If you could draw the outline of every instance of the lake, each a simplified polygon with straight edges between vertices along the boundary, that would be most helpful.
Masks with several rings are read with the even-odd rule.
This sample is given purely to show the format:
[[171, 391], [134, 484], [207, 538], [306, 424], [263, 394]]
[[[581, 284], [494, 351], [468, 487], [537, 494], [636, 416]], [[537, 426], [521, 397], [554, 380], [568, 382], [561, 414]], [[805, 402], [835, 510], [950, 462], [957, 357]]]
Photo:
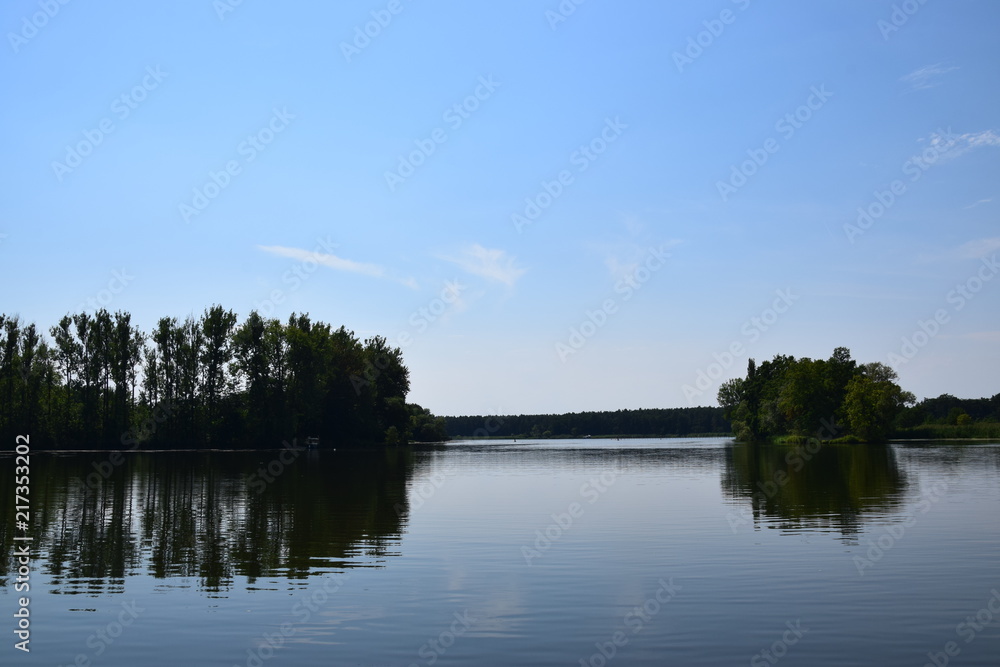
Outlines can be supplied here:
[[[462, 442], [385, 451], [143, 452], [112, 459], [108, 453], [31, 453], [30, 527], [16, 530], [13, 456], [0, 457], [0, 489], [5, 509], [0, 531], [0, 606], [4, 623], [0, 664], [133, 666], [142, 664], [207, 666], [418, 665], [924, 665], [995, 666], [1000, 664], [1000, 442], [924, 443], [808, 448], [737, 444], [722, 438]], [[21, 596], [29, 596], [30, 654], [14, 648]], [[32, 536], [27, 592], [17, 593], [19, 535]]]

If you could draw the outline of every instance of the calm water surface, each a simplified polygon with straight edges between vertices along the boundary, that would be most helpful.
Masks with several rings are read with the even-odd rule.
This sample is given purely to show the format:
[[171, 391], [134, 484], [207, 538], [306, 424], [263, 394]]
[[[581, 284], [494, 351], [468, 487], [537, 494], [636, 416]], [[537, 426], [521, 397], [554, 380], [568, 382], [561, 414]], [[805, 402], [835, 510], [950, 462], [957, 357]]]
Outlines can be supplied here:
[[281, 464], [278, 452], [129, 454], [121, 466], [108, 464], [108, 453], [31, 455], [31, 654], [13, 649], [16, 574], [13, 458], [1, 456], [0, 592], [2, 665], [325, 665], [915, 665], [997, 666], [1000, 662], [1000, 443], [897, 444], [879, 447], [826, 446], [814, 453], [789, 447], [736, 445], [726, 439], [596, 440], [460, 443], [379, 453], [309, 452]]

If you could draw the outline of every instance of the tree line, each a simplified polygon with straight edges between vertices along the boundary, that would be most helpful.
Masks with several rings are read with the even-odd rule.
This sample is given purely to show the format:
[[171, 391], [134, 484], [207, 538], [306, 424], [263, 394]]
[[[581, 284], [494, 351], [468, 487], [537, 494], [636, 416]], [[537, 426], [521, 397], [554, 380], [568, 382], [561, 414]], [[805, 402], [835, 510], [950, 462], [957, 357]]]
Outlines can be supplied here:
[[904, 428], [911, 428], [924, 425], [960, 426], [978, 423], [1000, 423], [1000, 392], [989, 398], [961, 399], [949, 394], [943, 394], [935, 398], [927, 398], [903, 411], [899, 418], [899, 425]]
[[600, 436], [646, 436], [650, 437], [687, 436], [698, 434], [729, 434], [730, 424], [724, 419], [722, 407], [692, 407], [688, 408], [646, 409], [533, 415], [499, 416], [464, 416], [444, 417], [447, 434], [452, 437], [480, 437], [484, 436], [534, 438]]
[[215, 304], [197, 318], [162, 317], [148, 334], [133, 324], [130, 313], [103, 310], [67, 315], [48, 331], [51, 343], [33, 323], [25, 324], [16, 316], [0, 315], [0, 433], [6, 440], [20, 433], [31, 433], [33, 445], [67, 448], [153, 444], [165, 447], [275, 447], [292, 438], [319, 437], [323, 443], [370, 444], [444, 439], [444, 422], [419, 406], [405, 403], [410, 377], [399, 349], [391, 347], [381, 335], [360, 341], [351, 330], [311, 320], [308, 314], [292, 314], [286, 323], [251, 312], [241, 324], [233, 312]]

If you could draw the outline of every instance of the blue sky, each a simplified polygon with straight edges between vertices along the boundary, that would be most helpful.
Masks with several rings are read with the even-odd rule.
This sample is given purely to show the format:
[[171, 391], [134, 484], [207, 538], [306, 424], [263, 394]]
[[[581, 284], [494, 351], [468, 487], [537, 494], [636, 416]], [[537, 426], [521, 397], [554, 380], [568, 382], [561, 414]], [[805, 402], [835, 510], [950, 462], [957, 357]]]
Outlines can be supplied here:
[[1000, 271], [991, 260], [1000, 250], [999, 4], [985, 1], [643, 2], [289, 2], [187, 0], [169, 3], [34, 1], [6, 2], [0, 14], [6, 44], [0, 62], [7, 102], [0, 111], [6, 134], [0, 202], [0, 310], [47, 327], [80, 308], [127, 309], [147, 331], [160, 316], [188, 316], [218, 302], [244, 316], [254, 308], [283, 320], [293, 311], [399, 344], [411, 371], [411, 399], [439, 414], [516, 413], [713, 405], [719, 382], [745, 373], [747, 356], [762, 360], [779, 353], [821, 358], [846, 345], [858, 360], [891, 363], [917, 398], [947, 393], [974, 398], [1000, 392]]

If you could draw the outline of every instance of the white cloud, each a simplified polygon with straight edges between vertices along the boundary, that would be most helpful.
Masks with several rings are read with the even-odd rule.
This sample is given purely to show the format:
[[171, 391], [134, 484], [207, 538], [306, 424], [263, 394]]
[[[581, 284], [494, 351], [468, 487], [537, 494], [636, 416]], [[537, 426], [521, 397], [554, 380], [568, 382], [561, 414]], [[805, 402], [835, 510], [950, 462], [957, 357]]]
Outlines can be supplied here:
[[969, 148], [974, 148], [982, 146], [992, 146], [996, 147], [1000, 146], [1000, 135], [991, 130], [985, 130], [978, 133], [967, 133], [959, 135], [959, 139], [964, 141]]
[[956, 252], [957, 256], [964, 259], [978, 259], [995, 252], [1000, 251], [1000, 237], [973, 240], [966, 243], [959, 247]]
[[517, 266], [515, 258], [508, 256], [506, 252], [500, 249], [487, 249], [477, 243], [462, 249], [460, 257], [447, 257], [443, 256], [440, 258], [455, 264], [468, 273], [499, 282], [512, 287], [520, 277], [526, 273], [526, 269]]
[[985, 199], [981, 199], [963, 208], [971, 209], [976, 207], [980, 205], [992, 202], [992, 198], [987, 198]]
[[357, 273], [374, 277], [383, 277], [385, 273], [384, 269], [377, 265], [358, 262], [338, 257], [332, 254], [327, 254], [295, 248], [280, 246], [256, 246], [261, 250], [273, 254], [294, 259], [303, 262], [310, 261], [335, 270]]
[[935, 78], [959, 68], [955, 67], [948, 67], [939, 63], [920, 68], [901, 77], [900, 80], [908, 84], [911, 91], [928, 89], [940, 85], [940, 81], [934, 81]]
[[[952, 160], [977, 148], [984, 147], [1000, 147], [1000, 135], [992, 130], [985, 130], [977, 132], [969, 132], [961, 134], [954, 134], [950, 128], [943, 132], [933, 132], [928, 137], [917, 139], [921, 143], [927, 142], [929, 148], [937, 148], [932, 162], [937, 161], [943, 162]], [[916, 160], [921, 158], [921, 154], [911, 158]]]

